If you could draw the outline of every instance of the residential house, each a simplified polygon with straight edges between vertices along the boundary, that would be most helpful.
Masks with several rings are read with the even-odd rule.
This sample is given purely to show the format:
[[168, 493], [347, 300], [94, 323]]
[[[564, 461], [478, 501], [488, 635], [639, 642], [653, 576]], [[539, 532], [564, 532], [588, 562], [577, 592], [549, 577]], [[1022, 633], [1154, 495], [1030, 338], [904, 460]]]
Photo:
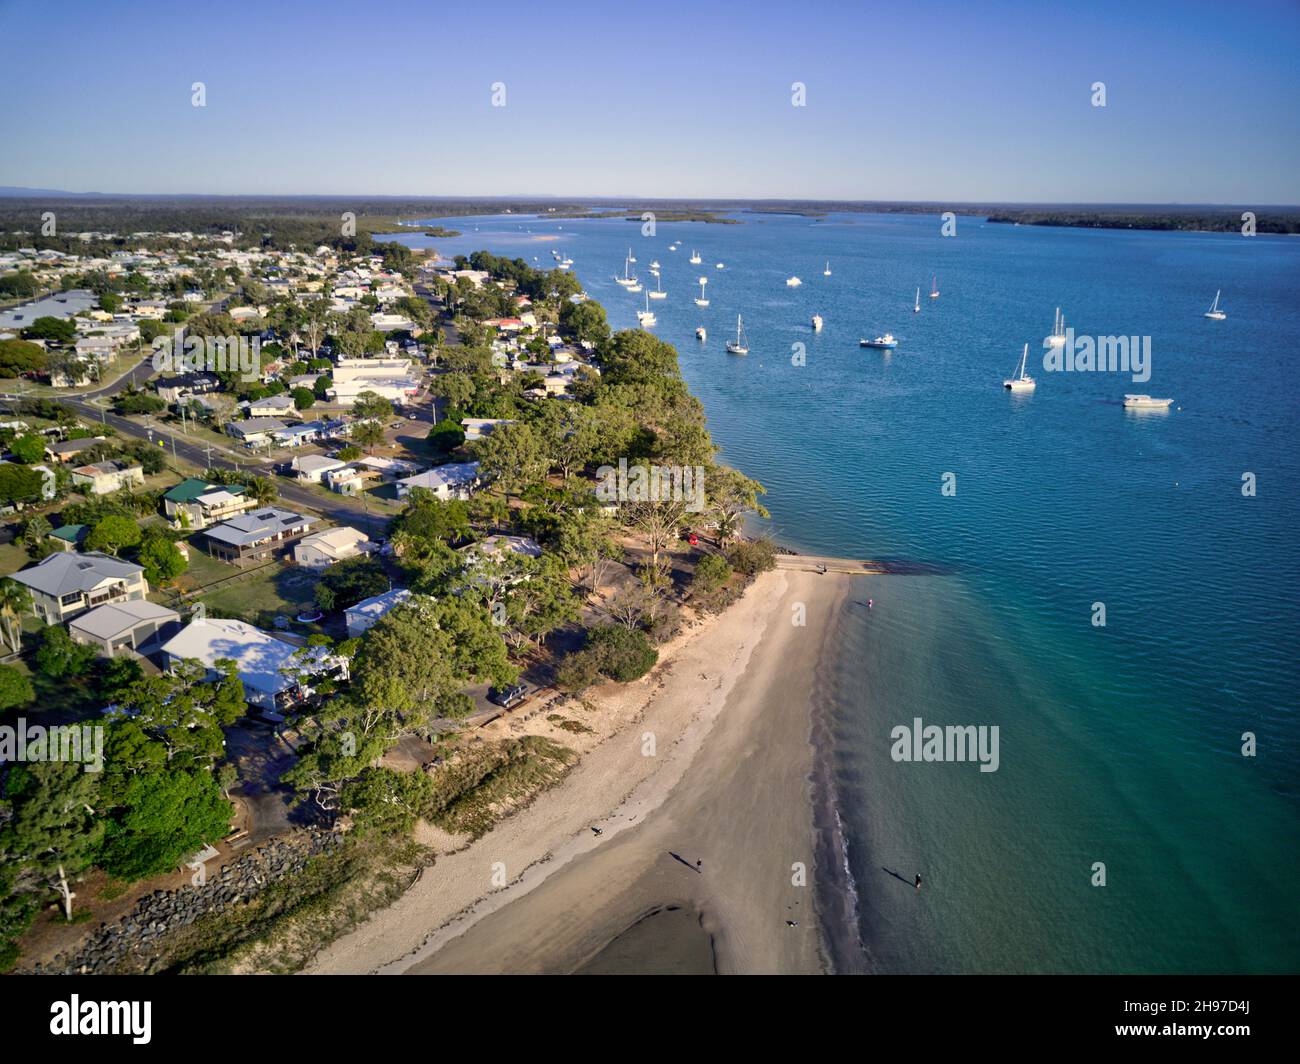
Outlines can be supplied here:
[[343, 495], [357, 495], [366, 490], [373, 484], [379, 483], [382, 478], [377, 472], [352, 464], [326, 472], [324, 476], [324, 482], [332, 490]]
[[358, 602], [344, 611], [348, 638], [354, 638], [360, 636], [375, 624], [386, 614], [411, 596], [411, 591], [404, 589], [396, 589]]
[[164, 512], [175, 528], [200, 530], [229, 519], [256, 506], [256, 502], [242, 485], [220, 485], [196, 478], [189, 478], [176, 485], [163, 495]]
[[348, 526], [339, 526], [311, 534], [298, 541], [293, 550], [294, 561], [307, 568], [320, 569], [345, 559], [371, 553], [375, 550], [375, 546], [364, 533]]
[[286, 394], [279, 394], [258, 399], [241, 401], [238, 406], [245, 411], [248, 418], [273, 418], [296, 417], [300, 416], [290, 395]]
[[249, 448], [270, 445], [273, 435], [284, 431], [287, 427], [281, 420], [268, 417], [256, 417], [241, 421], [231, 421], [225, 426], [226, 432]]
[[362, 392], [371, 391], [392, 402], [407, 402], [419, 392], [420, 380], [409, 359], [395, 358], [339, 358], [332, 374], [332, 392], [335, 402], [342, 404], [352, 404]]
[[441, 500], [468, 499], [477, 485], [479, 476], [479, 462], [451, 463], [436, 467], [418, 475], [397, 480], [397, 496], [404, 499], [414, 488], [422, 488], [430, 491]]
[[63, 463], [71, 462], [81, 453], [94, 447], [98, 444], [106, 442], [106, 438], [101, 436], [64, 440], [47, 445], [45, 449], [46, 456]]
[[59, 552], [51, 554], [34, 566], [13, 574], [11, 578], [27, 587], [31, 594], [34, 614], [46, 624], [60, 623], [105, 603], [146, 599], [149, 589], [141, 566], [100, 553]]
[[94, 646], [101, 656], [112, 657], [123, 651], [140, 652], [152, 642], [165, 642], [181, 629], [180, 615], [175, 611], [147, 600], [131, 600], [100, 606], [82, 614], [68, 624], [69, 634], [75, 642]]
[[142, 466], [138, 464], [133, 465], [119, 461], [107, 460], [78, 467], [72, 471], [72, 481], [74, 485], [89, 489], [91, 494], [102, 495], [134, 486], [143, 487], [145, 480]]
[[346, 464], [340, 460], [321, 455], [306, 455], [295, 457], [292, 461], [291, 466], [297, 480], [320, 484], [326, 474], [333, 470], [344, 468]]
[[79, 549], [90, 529], [88, 525], [80, 524], [68, 524], [52, 530], [47, 536], [57, 549], [65, 551], [71, 551]]
[[219, 378], [214, 374], [203, 372], [196, 372], [158, 380], [155, 386], [158, 396], [170, 405], [189, 397], [217, 392], [221, 386]]
[[210, 618], [196, 619], [165, 643], [161, 649], [168, 668], [172, 669], [184, 661], [197, 659], [215, 676], [217, 661], [231, 659], [243, 684], [246, 702], [267, 713], [274, 714], [290, 707], [311, 693], [298, 679], [304, 671], [347, 678], [347, 660], [331, 655], [324, 647], [315, 647], [300, 655], [299, 647], [242, 621]]
[[340, 429], [344, 423], [340, 421], [325, 421], [317, 420], [288, 426], [271, 434], [272, 443], [278, 447], [294, 448], [306, 444], [314, 443]]
[[241, 565], [248, 561], [264, 561], [287, 549], [310, 530], [317, 519], [272, 507], [247, 512], [208, 529], [206, 535], [210, 554], [223, 560]]
[[513, 419], [487, 418], [464, 418], [461, 423], [461, 427], [465, 434], [465, 442], [476, 442], [491, 434], [497, 426], [515, 423]]

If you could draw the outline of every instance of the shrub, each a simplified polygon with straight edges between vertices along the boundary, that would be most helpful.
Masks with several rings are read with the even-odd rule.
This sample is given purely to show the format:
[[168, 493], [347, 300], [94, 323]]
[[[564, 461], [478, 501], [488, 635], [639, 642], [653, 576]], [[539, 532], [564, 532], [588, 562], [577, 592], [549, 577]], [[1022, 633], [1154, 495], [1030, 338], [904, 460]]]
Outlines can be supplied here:
[[728, 552], [727, 558], [733, 568], [746, 576], [752, 576], [771, 570], [775, 567], [775, 546], [771, 540], [765, 538], [751, 541], [742, 540], [735, 543]]
[[631, 682], [646, 674], [657, 662], [658, 652], [644, 632], [619, 625], [601, 625], [589, 630], [587, 647], [594, 652], [599, 670], [604, 675], [619, 682]]
[[694, 588], [706, 594], [716, 590], [725, 584], [732, 576], [732, 565], [720, 554], [706, 554], [697, 563], [692, 582]]
[[598, 656], [590, 647], [566, 655], [556, 670], [556, 684], [563, 690], [577, 694], [599, 681], [600, 671]]

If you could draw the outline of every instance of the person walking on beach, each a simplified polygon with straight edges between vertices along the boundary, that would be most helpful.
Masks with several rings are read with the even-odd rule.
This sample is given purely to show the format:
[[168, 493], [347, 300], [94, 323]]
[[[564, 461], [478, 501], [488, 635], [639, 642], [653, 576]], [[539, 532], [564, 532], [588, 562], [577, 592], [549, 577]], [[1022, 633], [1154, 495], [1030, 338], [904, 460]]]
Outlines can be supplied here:
[[919, 892], [921, 888], [922, 883], [922, 879], [919, 874], [916, 874], [914, 883], [916, 891]]
[[603, 833], [602, 829], [601, 829], [592, 825], [591, 829], [596, 837], [600, 837]]
[[696, 868], [697, 872], [702, 872], [702, 860], [697, 859]]

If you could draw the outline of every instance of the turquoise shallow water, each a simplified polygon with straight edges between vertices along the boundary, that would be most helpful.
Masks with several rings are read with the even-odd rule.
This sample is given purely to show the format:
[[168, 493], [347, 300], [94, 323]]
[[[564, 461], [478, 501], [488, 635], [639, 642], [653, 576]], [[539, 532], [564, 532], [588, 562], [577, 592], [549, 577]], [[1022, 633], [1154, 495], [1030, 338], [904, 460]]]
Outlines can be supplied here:
[[[1296, 553], [1299, 386], [1292, 341], [1300, 332], [1300, 242], [1283, 238], [1006, 227], [960, 218], [957, 237], [942, 238], [937, 216], [835, 216], [825, 219], [742, 215], [745, 225], [662, 224], [650, 239], [634, 223], [495, 218], [455, 220], [463, 237], [434, 243], [447, 255], [485, 248], [550, 265], [552, 247], [570, 255], [588, 292], [607, 306], [614, 327], [633, 327], [641, 302], [612, 283], [630, 244], [643, 282], [658, 258], [669, 298], [654, 305], [662, 337], [675, 344], [725, 458], [768, 485], [772, 533], [802, 550], [927, 563], [942, 574], [862, 579], [842, 618], [842, 647], [826, 677], [832, 769], [869, 968], [888, 971], [1291, 971], [1300, 968], [1294, 885], [1300, 880], [1297, 679], [1300, 566]], [[1151, 336], [1153, 375], [1145, 384], [1111, 373], [1046, 373], [1037, 363], [1057, 305], [1078, 333]], [[994, 774], [967, 764], [897, 764], [890, 759], [890, 729], [920, 716], [928, 723], [999, 726], [1001, 766]], [[1002, 391], [1026, 341], [1038, 391], [1023, 400]], [[1174, 397], [1176, 410], [1137, 416], [1118, 404], [1128, 391]], [[721, 347], [742, 312], [752, 354], [728, 358]], [[857, 339], [890, 329], [901, 342], [891, 354], [859, 349]], [[1212, 323], [1201, 316], [1220, 287], [1228, 320]], [[709, 309], [692, 305], [700, 275], [708, 276]], [[1240, 756], [1242, 732], [1258, 735], [1258, 757]], [[925, 877], [921, 895], [887, 872]], [[1091, 625], [1092, 603], [1105, 602], [1107, 626]], [[1089, 885], [1096, 861], [1106, 863], [1107, 886]], [[1258, 496], [1243, 497], [1241, 475], [1256, 474]], [[956, 495], [940, 493], [944, 473], [956, 474]], [[790, 364], [794, 343], [805, 344], [806, 365]], [[827, 321], [820, 335], [807, 325], [814, 311]], [[936, 271], [941, 298], [925, 295]]]

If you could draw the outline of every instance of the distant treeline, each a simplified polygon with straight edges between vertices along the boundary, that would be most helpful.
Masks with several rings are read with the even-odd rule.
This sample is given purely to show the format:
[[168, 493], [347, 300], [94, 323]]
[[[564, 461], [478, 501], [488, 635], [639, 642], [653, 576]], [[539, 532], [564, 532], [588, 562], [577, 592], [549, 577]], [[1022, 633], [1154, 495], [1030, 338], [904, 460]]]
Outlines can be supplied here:
[[[1209, 211], [1199, 210], [1170, 212], [1094, 210], [1085, 211], [1021, 210], [988, 214], [988, 220], [993, 223], [1086, 228], [1195, 231], [1220, 232], [1241, 232], [1245, 223], [1242, 218], [1243, 211]], [[1256, 233], [1283, 234], [1300, 233], [1300, 211], [1254, 211]]]

